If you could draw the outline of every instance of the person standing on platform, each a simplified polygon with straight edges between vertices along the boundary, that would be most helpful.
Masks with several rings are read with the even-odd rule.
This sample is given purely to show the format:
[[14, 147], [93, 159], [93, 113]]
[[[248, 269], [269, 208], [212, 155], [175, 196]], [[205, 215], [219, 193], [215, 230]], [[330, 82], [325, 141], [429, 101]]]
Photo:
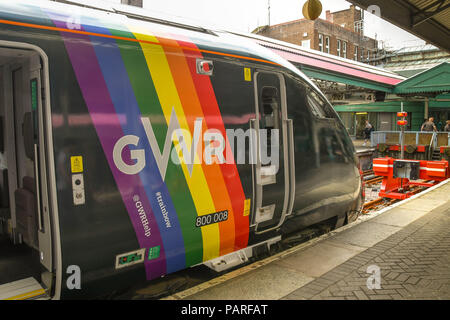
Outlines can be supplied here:
[[369, 142], [371, 139], [371, 133], [374, 129], [372, 125], [370, 124], [368, 120], [366, 120], [366, 123], [364, 131], [365, 136], [365, 140], [364, 141], [363, 146], [366, 146], [367, 142]]
[[444, 128], [444, 132], [450, 132], [450, 120], [447, 120], [446, 122], [446, 126]]
[[434, 123], [434, 119], [435, 118], [431, 117], [422, 125], [421, 130], [422, 131], [430, 132], [437, 131], [437, 129]]

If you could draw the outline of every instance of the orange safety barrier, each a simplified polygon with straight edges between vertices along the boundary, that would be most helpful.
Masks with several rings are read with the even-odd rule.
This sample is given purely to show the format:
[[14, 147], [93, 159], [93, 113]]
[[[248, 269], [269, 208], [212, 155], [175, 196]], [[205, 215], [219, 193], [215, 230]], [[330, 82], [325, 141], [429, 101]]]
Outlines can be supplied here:
[[[384, 197], [396, 199], [406, 199], [413, 195], [413, 193], [409, 191], [410, 186], [419, 186], [430, 187], [449, 178], [450, 176], [449, 165], [448, 161], [409, 160], [403, 160], [388, 157], [384, 158], [377, 158], [373, 160], [373, 169], [374, 175], [384, 176], [379, 194], [380, 197]], [[432, 180], [433, 183], [415, 181], [413, 180]]]
[[[388, 147], [390, 151], [400, 151], [401, 147], [400, 145], [389, 145]], [[426, 151], [426, 147], [423, 145], [417, 145], [415, 151], [418, 152], [424, 152]], [[407, 147], [405, 144], [404, 149], [406, 151], [407, 151]], [[378, 146], [377, 147], [378, 149]]]

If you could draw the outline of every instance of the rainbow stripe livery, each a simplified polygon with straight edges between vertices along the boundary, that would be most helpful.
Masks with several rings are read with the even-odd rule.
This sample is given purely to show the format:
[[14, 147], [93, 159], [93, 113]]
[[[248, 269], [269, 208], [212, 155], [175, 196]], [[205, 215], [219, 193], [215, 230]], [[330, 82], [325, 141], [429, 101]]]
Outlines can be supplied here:
[[[190, 173], [185, 163], [178, 167], [168, 161], [167, 178], [161, 176], [144, 128], [140, 120], [143, 116], [153, 120], [155, 135], [159, 133], [159, 148], [164, 147], [164, 140], [172, 115], [176, 115], [181, 127], [194, 135], [194, 121], [199, 118], [210, 119], [213, 111], [215, 123], [203, 122], [204, 130], [213, 128], [225, 133], [223, 122], [216, 122], [220, 117], [215, 99], [208, 98], [214, 93], [208, 78], [197, 74], [195, 70], [195, 59], [202, 56], [188, 57], [181, 45], [194, 47], [193, 42], [169, 40], [162, 35], [156, 36], [144, 28], [137, 26], [123, 26], [97, 27], [101, 23], [91, 18], [81, 17], [79, 30], [94, 34], [113, 35], [139, 40], [139, 43], [127, 43], [123, 40], [61, 32], [65, 45], [99, 137], [142, 248], [162, 247], [159, 258], [145, 261], [148, 280], [218, 257], [247, 246], [249, 222], [243, 211], [245, 199], [236, 168], [229, 164], [195, 164]], [[136, 135], [146, 153], [147, 165], [139, 174], [130, 176], [117, 170], [112, 159], [113, 143], [127, 135]], [[226, 221], [197, 228], [195, 224], [196, 217], [209, 214], [227, 209], [228, 217]], [[103, 114], [126, 115], [123, 121], [116, 118], [113, 129], [105, 130], [101, 119], [95, 116]], [[71, 17], [46, 11], [56, 27], [63, 28]], [[151, 235], [146, 237], [141, 220], [148, 221]], [[145, 216], [139, 215], [134, 199], [138, 198]], [[165, 219], [162, 207], [167, 214]], [[147, 70], [141, 68], [146, 64]]]

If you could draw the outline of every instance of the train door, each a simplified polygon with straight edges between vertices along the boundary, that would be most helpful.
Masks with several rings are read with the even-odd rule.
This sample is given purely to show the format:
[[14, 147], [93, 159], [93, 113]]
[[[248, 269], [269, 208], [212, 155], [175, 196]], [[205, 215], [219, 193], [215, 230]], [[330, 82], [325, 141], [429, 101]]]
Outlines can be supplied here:
[[[13, 246], [9, 248], [8, 260], [1, 264], [9, 269], [10, 281], [15, 281], [28, 277], [34, 277], [39, 281], [42, 274], [52, 271], [52, 252], [51, 231], [47, 175], [47, 157], [46, 146], [43, 132], [45, 124], [43, 110], [46, 101], [43, 77], [43, 65], [40, 54], [31, 50], [6, 48], [0, 47], [1, 89], [1, 115], [4, 125], [2, 137], [4, 147], [2, 153], [6, 163], [2, 168], [3, 174], [8, 182], [1, 185], [3, 191], [7, 190], [8, 207], [2, 209], [3, 232], [9, 235]], [[2, 283], [9, 280], [1, 278]], [[51, 281], [45, 281], [48, 287]], [[3, 238], [2, 245], [6, 245]]]
[[36, 190], [36, 208], [38, 220], [37, 226], [38, 228], [38, 238], [40, 258], [41, 264], [49, 270], [52, 270], [52, 257], [51, 228], [49, 211], [49, 201], [47, 175], [47, 161], [46, 152], [47, 144], [45, 143], [44, 132], [45, 120], [44, 122], [43, 108], [46, 102], [45, 85], [43, 79], [43, 67], [41, 59], [39, 55], [35, 53], [30, 60], [30, 67], [27, 80], [29, 87], [29, 94], [28, 98], [31, 102], [31, 112], [25, 117], [25, 121], [33, 122], [28, 128], [33, 128], [31, 133], [26, 137], [28, 145], [28, 152], [31, 156], [31, 150], [33, 150], [33, 159]]
[[282, 225], [287, 215], [291, 214], [295, 187], [293, 140], [293, 131], [292, 120], [287, 117], [286, 87], [284, 77], [278, 73], [256, 72], [254, 78], [255, 110], [256, 119], [252, 121], [252, 127], [255, 131], [256, 145], [255, 151], [256, 155], [253, 167], [253, 198], [254, 202], [252, 223], [255, 227], [255, 233], [262, 233], [276, 229]]

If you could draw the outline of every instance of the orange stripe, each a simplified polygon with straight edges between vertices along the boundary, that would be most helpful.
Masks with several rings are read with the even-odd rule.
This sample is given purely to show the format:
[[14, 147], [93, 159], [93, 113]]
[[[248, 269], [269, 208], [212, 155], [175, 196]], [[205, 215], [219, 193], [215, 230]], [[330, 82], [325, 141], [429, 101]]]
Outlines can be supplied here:
[[[247, 247], [249, 235], [249, 217], [244, 215], [244, 206], [245, 196], [238, 171], [235, 164], [222, 164], [220, 167], [232, 204], [234, 214], [235, 230], [235, 246], [234, 250], [239, 250]], [[223, 136], [226, 137], [226, 131], [222, 116], [211, 81], [210, 77], [201, 75], [196, 72], [196, 58], [204, 58], [200, 53], [191, 54], [185, 53], [191, 73], [191, 75], [194, 81], [207, 123], [209, 123], [213, 120], [211, 127], [215, 127], [221, 131]], [[187, 37], [182, 40], [177, 42], [185, 45], [181, 47], [189, 46], [196, 47]], [[227, 140], [227, 148], [230, 147]]]
[[[194, 123], [197, 118], [204, 118], [202, 125], [203, 133], [209, 129], [214, 129], [208, 127], [197, 93], [185, 55], [181, 47], [175, 48], [178, 46], [176, 41], [157, 37], [161, 43], [164, 50], [171, 69], [173, 78], [176, 84], [177, 89], [185, 111], [187, 121], [192, 135], [194, 131]], [[220, 239], [220, 256], [230, 253], [234, 251], [235, 239], [234, 214], [231, 202], [225, 182], [218, 164], [207, 165], [202, 158], [202, 167], [214, 204], [216, 211], [228, 210], [228, 220], [223, 222], [219, 223]], [[199, 144], [199, 148], [202, 148], [202, 144]]]
[[[157, 45], [161, 45], [160, 43], [143, 40], [139, 40], [131, 38], [102, 34], [96, 33], [70, 29], [54, 27], [40, 25], [20, 22], [5, 20], [0, 19], [0, 24], [3, 24], [19, 26], [30, 28], [46, 30], [63, 32], [72, 33], [90, 36], [95, 36], [114, 39], [119, 40], [151, 44]], [[176, 48], [180, 48], [183, 50], [188, 50], [198, 52], [208, 53], [218, 55], [231, 57], [248, 60], [266, 63], [275, 65], [280, 66], [279, 64], [271, 61], [261, 59], [242, 56], [233, 54], [225, 53], [214, 51], [188, 47], [175, 47], [172, 45], [169, 46]]]

